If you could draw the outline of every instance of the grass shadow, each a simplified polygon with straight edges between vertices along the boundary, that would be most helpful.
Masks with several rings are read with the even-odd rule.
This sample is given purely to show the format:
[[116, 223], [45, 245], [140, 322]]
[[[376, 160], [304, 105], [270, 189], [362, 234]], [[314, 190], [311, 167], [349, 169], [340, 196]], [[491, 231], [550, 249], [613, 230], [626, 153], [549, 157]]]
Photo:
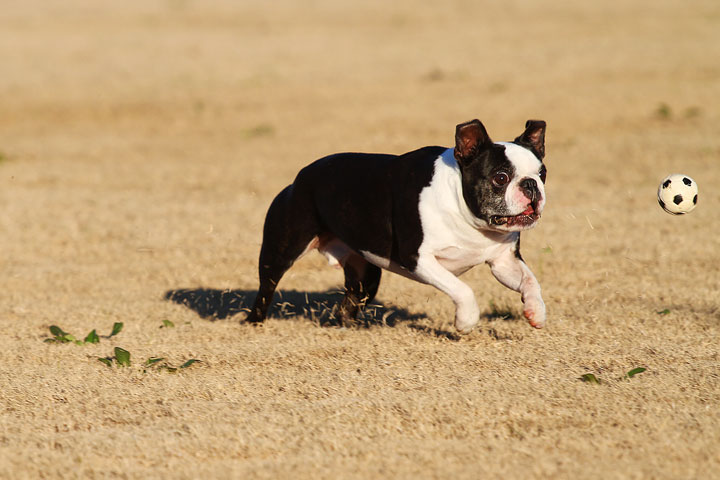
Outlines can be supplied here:
[[433, 336], [443, 339], [445, 339], [456, 342], [460, 341], [462, 337], [460, 334], [419, 324], [413, 323], [409, 324], [409, 328]]
[[[228, 318], [243, 312], [249, 312], [256, 295], [256, 290], [224, 290], [204, 288], [194, 288], [192, 289], [180, 289], [167, 291], [163, 297], [167, 300], [182, 305], [196, 312], [200, 317], [214, 321]], [[275, 298], [268, 314], [269, 317], [287, 319], [303, 316], [322, 326], [340, 326], [340, 320], [336, 314], [336, 309], [343, 297], [343, 293], [338, 291], [310, 292], [291, 290], [280, 290], [275, 293]], [[381, 325], [393, 327], [398, 323], [414, 321], [428, 318], [423, 314], [412, 314], [405, 309], [388, 307], [379, 302], [372, 302], [366, 306], [363, 312], [359, 314], [355, 324], [364, 326]]]
[[489, 304], [490, 309], [488, 312], [481, 315], [481, 319], [490, 322], [499, 320], [508, 321], [521, 321], [525, 318], [516, 309], [506, 305], [497, 305], [491, 300]]

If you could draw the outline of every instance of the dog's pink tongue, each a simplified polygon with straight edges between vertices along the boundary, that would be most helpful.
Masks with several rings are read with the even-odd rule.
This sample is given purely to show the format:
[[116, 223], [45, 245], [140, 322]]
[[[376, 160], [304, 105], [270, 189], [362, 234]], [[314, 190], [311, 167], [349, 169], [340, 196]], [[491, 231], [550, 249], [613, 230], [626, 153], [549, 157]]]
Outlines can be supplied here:
[[534, 209], [533, 209], [532, 205], [528, 205], [527, 209], [521, 213], [523, 214], [521, 215], [530, 215], [534, 213]]

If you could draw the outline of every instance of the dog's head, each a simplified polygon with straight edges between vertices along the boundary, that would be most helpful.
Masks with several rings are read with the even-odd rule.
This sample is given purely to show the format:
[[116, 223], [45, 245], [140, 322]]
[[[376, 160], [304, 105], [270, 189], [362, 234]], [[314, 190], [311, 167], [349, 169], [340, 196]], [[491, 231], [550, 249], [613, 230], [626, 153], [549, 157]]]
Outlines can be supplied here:
[[473, 120], [456, 126], [456, 143], [454, 154], [461, 172], [463, 197], [471, 213], [477, 218], [487, 224], [490, 229], [502, 231], [520, 231], [533, 227], [541, 216], [545, 203], [545, 191], [544, 186], [546, 171], [543, 161], [545, 151], [544, 142], [546, 122], [538, 120], [527, 120], [525, 131], [512, 142], [492, 142], [480, 120]]

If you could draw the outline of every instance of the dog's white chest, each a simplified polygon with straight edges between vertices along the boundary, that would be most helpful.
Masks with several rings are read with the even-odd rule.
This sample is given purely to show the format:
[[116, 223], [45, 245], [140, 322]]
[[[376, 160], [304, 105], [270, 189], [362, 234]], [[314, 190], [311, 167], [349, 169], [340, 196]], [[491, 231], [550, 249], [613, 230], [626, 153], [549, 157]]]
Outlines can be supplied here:
[[467, 247], [450, 246], [438, 249], [434, 252], [434, 256], [443, 267], [455, 275], [459, 276], [478, 264], [484, 263], [496, 257], [511, 247], [511, 244], [494, 244], [482, 249]]
[[478, 257], [477, 253], [453, 246], [450, 246], [437, 251], [434, 256], [443, 267], [457, 276], [465, 272], [477, 264]]
[[430, 185], [421, 192], [419, 209], [423, 233], [423, 241], [417, 254], [433, 256], [447, 270], [458, 276], [476, 265], [490, 261], [506, 252], [517, 242], [517, 234], [479, 230], [469, 221], [470, 215], [464, 203], [459, 182], [459, 176], [454, 166], [451, 149], [436, 161], [434, 178]]

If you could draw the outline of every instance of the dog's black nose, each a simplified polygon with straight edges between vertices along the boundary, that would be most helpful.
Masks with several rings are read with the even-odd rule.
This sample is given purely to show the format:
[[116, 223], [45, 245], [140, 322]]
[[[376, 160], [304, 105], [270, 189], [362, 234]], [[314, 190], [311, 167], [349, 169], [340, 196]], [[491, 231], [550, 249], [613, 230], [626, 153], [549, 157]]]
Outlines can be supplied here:
[[539, 199], [539, 191], [538, 186], [535, 180], [531, 178], [526, 178], [521, 181], [519, 185], [523, 193], [534, 203]]

